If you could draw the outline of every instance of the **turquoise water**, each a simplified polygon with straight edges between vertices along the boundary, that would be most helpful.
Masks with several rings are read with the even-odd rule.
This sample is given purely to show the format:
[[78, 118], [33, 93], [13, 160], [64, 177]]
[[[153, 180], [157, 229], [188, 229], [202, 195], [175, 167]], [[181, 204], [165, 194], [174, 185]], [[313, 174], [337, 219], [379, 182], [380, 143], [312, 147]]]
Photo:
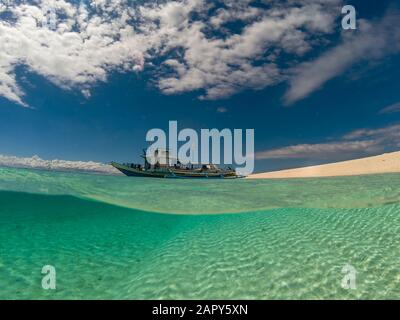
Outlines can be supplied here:
[[[0, 298], [7, 299], [195, 299], [400, 299], [400, 174], [355, 177], [287, 180], [222, 180], [210, 181], [147, 179], [4, 168], [0, 168]], [[44, 265], [53, 265], [57, 272], [57, 289], [46, 291], [41, 288], [41, 270]], [[341, 287], [342, 267], [348, 263], [357, 270], [356, 289], [346, 290]]]

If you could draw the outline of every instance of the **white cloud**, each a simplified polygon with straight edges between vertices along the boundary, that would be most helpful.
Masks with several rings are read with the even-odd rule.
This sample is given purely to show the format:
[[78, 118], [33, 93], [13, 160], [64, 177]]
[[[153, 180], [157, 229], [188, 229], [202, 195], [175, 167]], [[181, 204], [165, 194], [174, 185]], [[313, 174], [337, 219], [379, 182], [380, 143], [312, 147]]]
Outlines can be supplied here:
[[[47, 78], [56, 85], [66, 89], [77, 89], [88, 97], [93, 85], [100, 81], [106, 81], [110, 71], [129, 72], [138, 72], [144, 69], [146, 62], [155, 62], [154, 80], [162, 92], [169, 94], [201, 90], [203, 99], [216, 99], [228, 96], [245, 89], [261, 89], [287, 79], [285, 67], [279, 66], [276, 61], [283, 54], [303, 55], [315, 46], [314, 37], [333, 32], [334, 22], [339, 13], [338, 6], [342, 0], [293, 0], [283, 3], [277, 0], [272, 1], [271, 8], [254, 7], [249, 0], [240, 1], [224, 0], [225, 7], [217, 9], [213, 1], [193, 0], [164, 1], [159, 4], [152, 2], [138, 2], [133, 5], [129, 0], [101, 0], [83, 1], [79, 4], [62, 0], [33, 0], [15, 4], [7, 8], [1, 6], [0, 11], [9, 10], [13, 18], [0, 20], [0, 95], [24, 106], [24, 93], [17, 80], [15, 70], [16, 66], [25, 66], [29, 71]], [[43, 28], [42, 21], [46, 18], [45, 13], [48, 7], [55, 8], [57, 22], [55, 30]], [[241, 30], [231, 30], [226, 23], [240, 21], [245, 25]]]
[[301, 144], [270, 150], [263, 151], [256, 153], [256, 159], [301, 159], [324, 160], [335, 160], [353, 156], [370, 155], [380, 153], [386, 150], [400, 150], [400, 125], [392, 125], [387, 127], [375, 129], [362, 129], [353, 131], [345, 135], [337, 141], [324, 143], [310, 144]]
[[86, 89], [82, 89], [81, 92], [84, 97], [88, 99], [91, 97], [91, 93], [90, 90]]
[[[15, 3], [7, 8], [0, 6], [0, 13], [7, 10], [11, 18], [0, 20], [0, 95], [24, 106], [24, 92], [16, 77], [16, 67], [23, 66], [30, 72], [43, 76], [61, 88], [78, 90], [89, 99], [92, 86], [99, 82], [105, 82], [112, 71], [125, 72], [141, 72], [146, 66], [146, 62], [153, 67], [152, 80], [163, 93], [168, 94], [196, 91], [201, 99], [220, 99], [247, 89], [259, 90], [289, 80], [290, 87], [285, 96], [286, 103], [296, 102], [322, 87], [328, 80], [341, 74], [358, 62], [379, 59], [400, 51], [400, 39], [399, 14], [391, 11], [379, 21], [370, 22], [358, 19], [358, 31], [343, 31], [341, 43], [311, 61], [307, 61], [309, 52], [316, 48], [320, 49], [329, 43], [327, 36], [340, 29], [337, 18], [341, 16], [342, 0], [292, 0], [288, 1], [270, 0], [268, 6], [252, 6], [252, 0], [235, 1], [223, 0], [224, 4], [218, 8], [212, 0], [167, 0], [156, 3], [152, 1], [132, 3], [128, 0], [85, 0], [78, 2], [63, 0], [34, 0]], [[48, 8], [55, 8], [56, 29], [43, 28], [42, 22], [46, 21]]]
[[[129, 6], [123, 9], [121, 1], [102, 3], [104, 10], [101, 15], [92, 13], [85, 5], [76, 6], [64, 0], [39, 0], [10, 6], [8, 9], [13, 19], [0, 21], [0, 95], [17, 103], [24, 105], [22, 98], [23, 92], [16, 82], [15, 67], [21, 65], [26, 67], [29, 71], [43, 76], [62, 88], [69, 89], [77, 87], [86, 95], [90, 86], [99, 81], [106, 81], [108, 73], [113, 70], [130, 71], [143, 68], [144, 61], [143, 52], [146, 48], [141, 37], [132, 33], [132, 28], [127, 25], [130, 12]], [[55, 30], [43, 27], [43, 21], [51, 21], [46, 19], [47, 8], [54, 8], [58, 18]]]
[[343, 139], [347, 140], [362, 139], [373, 139], [377, 141], [384, 141], [388, 143], [392, 142], [393, 144], [397, 145], [400, 140], [400, 125], [389, 125], [391, 126], [381, 128], [373, 129], [361, 129], [353, 131], [343, 136]]
[[216, 109], [217, 113], [227, 113], [228, 111], [228, 109], [226, 107], [222, 106], [221, 106]]
[[361, 61], [380, 59], [388, 55], [400, 52], [400, 28], [398, 23], [400, 20], [400, 16], [398, 12], [390, 12], [381, 20], [373, 23], [363, 20], [358, 20], [358, 31], [350, 30], [344, 31], [342, 43], [325, 53], [313, 61], [304, 63], [293, 69], [293, 75], [290, 80], [290, 87], [285, 96], [285, 100], [289, 104], [293, 103], [309, 95], [323, 86], [329, 80], [343, 73], [353, 65]]
[[52, 170], [66, 170], [81, 171], [101, 173], [110, 174], [120, 174], [118, 170], [109, 165], [101, 163], [89, 161], [90, 162], [78, 161], [54, 160], [44, 160], [37, 156], [29, 157], [19, 157], [3, 155], [0, 155], [0, 166], [16, 167], [21, 168], [30, 168]]
[[400, 112], [400, 102], [393, 104], [386, 107], [379, 111], [381, 112], [378, 113], [383, 114], [389, 114], [393, 113]]
[[[282, 6], [277, 1], [273, 1], [273, 9], [254, 9], [247, 4], [235, 5], [230, 1], [231, 6], [226, 9], [217, 10], [217, 14], [205, 20], [191, 21], [189, 14], [179, 16], [179, 27], [164, 18], [171, 9], [167, 6], [158, 6], [148, 11], [143, 15], [160, 21], [161, 27], [155, 37], [160, 37], [164, 40], [156, 43], [163, 43], [162, 50], [168, 51], [179, 48], [183, 52], [175, 58], [167, 60], [164, 65], [168, 68], [166, 73], [161, 75], [158, 85], [163, 92], [168, 94], [199, 90], [204, 90], [205, 94], [200, 97], [207, 99], [217, 99], [226, 97], [245, 89], [262, 89], [268, 86], [274, 85], [286, 79], [284, 72], [275, 60], [281, 55], [289, 53], [301, 56], [312, 47], [311, 35], [329, 33], [333, 28], [335, 15], [332, 10], [340, 1], [333, 1], [323, 4], [318, 1], [295, 1]], [[224, 22], [241, 20], [247, 23], [243, 29], [238, 33], [226, 31], [222, 26]], [[224, 35], [220, 37], [207, 35], [207, 30], [215, 28]], [[193, 0], [185, 3], [196, 3], [192, 6], [198, 10], [203, 2]]]
[[331, 159], [334, 157], [364, 152], [368, 152], [367, 153], [379, 151], [375, 142], [373, 141], [346, 141], [344, 142], [339, 142], [315, 144], [301, 144], [277, 149], [273, 150], [260, 152], [256, 154], [256, 159], [288, 159], [292, 158], [303, 159]]

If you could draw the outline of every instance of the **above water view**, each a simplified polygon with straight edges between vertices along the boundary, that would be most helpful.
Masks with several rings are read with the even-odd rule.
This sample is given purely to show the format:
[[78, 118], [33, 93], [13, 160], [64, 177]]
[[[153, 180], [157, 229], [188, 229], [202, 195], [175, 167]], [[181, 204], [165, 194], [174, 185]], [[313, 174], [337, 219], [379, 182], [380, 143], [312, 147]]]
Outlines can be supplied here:
[[[400, 0], [0, 0], [0, 304], [11, 304], [13, 313], [20, 310], [32, 311], [34, 305], [18, 308], [26, 300], [52, 300], [35, 302], [45, 313], [67, 317], [67, 309], [75, 313], [77, 302], [54, 300], [130, 300], [91, 305], [105, 317], [102, 307], [111, 306], [112, 317], [125, 306], [133, 317], [144, 311], [144, 318], [186, 318], [207, 316], [250, 316], [270, 313], [272, 304], [278, 305], [280, 314], [308, 304], [303, 303], [287, 308], [276, 300], [400, 300]], [[341, 317], [347, 311], [334, 307]], [[58, 305], [54, 314], [47, 307]]]

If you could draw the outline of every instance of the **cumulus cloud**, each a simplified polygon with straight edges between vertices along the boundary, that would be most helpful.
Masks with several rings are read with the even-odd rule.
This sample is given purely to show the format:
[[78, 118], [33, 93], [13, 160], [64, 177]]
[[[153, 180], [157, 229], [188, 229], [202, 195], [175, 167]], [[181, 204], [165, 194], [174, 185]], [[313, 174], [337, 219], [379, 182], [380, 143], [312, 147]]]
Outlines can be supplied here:
[[219, 8], [214, 1], [194, 0], [133, 2], [128, 0], [84, 0], [80, 1], [54, 0], [13, 1], [10, 6], [0, 6], [0, 95], [24, 106], [24, 92], [19, 83], [15, 72], [16, 66], [24, 66], [29, 71], [42, 76], [64, 89], [77, 89], [86, 97], [90, 97], [90, 88], [98, 82], [106, 81], [111, 71], [128, 72], [141, 72], [145, 67], [147, 62], [155, 68], [153, 79], [159, 89], [167, 95], [190, 91], [199, 91], [202, 99], [216, 99], [228, 96], [245, 89], [260, 89], [282, 82], [287, 78], [285, 71], [289, 66], [280, 66], [277, 61], [285, 54], [292, 54], [300, 58], [318, 43], [314, 37], [334, 32], [335, 18], [340, 14], [339, 5], [342, 0], [309, 0], [271, 1], [268, 6], [254, 6], [251, 0], [238, 1], [224, 0]]
[[90, 86], [99, 81], [106, 81], [108, 73], [113, 70], [125, 72], [143, 69], [144, 60], [143, 52], [147, 49], [143, 41], [143, 36], [133, 34], [133, 29], [126, 23], [134, 13], [128, 6], [122, 7], [123, 1], [92, 1], [98, 6], [91, 8], [83, 2], [75, 4], [62, 0], [38, 0], [21, 2], [16, 1], [10, 6], [0, 8], [0, 12], [8, 13], [9, 19], [0, 20], [0, 95], [24, 106], [23, 97], [24, 93], [18, 84], [15, 72], [16, 66], [25, 66], [29, 71], [45, 77], [57, 85], [66, 89], [79, 88], [84, 95], [88, 96]]
[[44, 160], [37, 156], [29, 157], [19, 157], [3, 155], [0, 155], [0, 166], [14, 167], [23, 168], [29, 168], [51, 170], [59, 170], [63, 171], [67, 170], [80, 171], [100, 173], [107, 174], [119, 174], [119, 171], [114, 168], [110, 165], [105, 164], [91, 161], [87, 162], [81, 161], [51, 160]]
[[343, 39], [339, 45], [324, 53], [313, 61], [304, 63], [293, 69], [293, 75], [290, 80], [290, 87], [285, 96], [286, 103], [291, 104], [309, 95], [322, 86], [329, 80], [345, 72], [348, 68], [361, 61], [375, 60], [380, 59], [388, 55], [395, 54], [400, 52], [400, 28], [398, 23], [400, 20], [400, 16], [399, 12], [391, 11], [379, 21], [375, 22], [370, 22], [363, 20], [358, 20], [358, 30], [343, 31], [342, 35]]
[[[158, 6], [147, 11], [144, 15], [158, 21], [161, 26], [160, 33], [156, 35], [164, 40], [155, 42], [163, 43], [163, 50], [172, 50], [177, 48], [181, 49], [181, 54], [164, 62], [166, 70], [158, 82], [158, 86], [163, 92], [168, 94], [199, 90], [206, 91], [200, 98], [209, 99], [217, 99], [226, 97], [245, 89], [261, 89], [281, 82], [286, 79], [285, 71], [277, 62], [278, 58], [285, 54], [293, 54], [300, 57], [313, 47], [312, 36], [329, 33], [333, 31], [334, 20], [336, 16], [333, 9], [341, 1], [329, 1], [323, 3], [319, 1], [290, 1], [281, 6], [280, 1], [273, 1], [270, 9], [255, 8], [250, 6], [250, 1], [237, 2], [227, 1], [227, 9], [218, 9], [216, 15], [203, 20], [192, 21], [187, 11], [182, 13], [183, 8], [179, 6], [180, 13], [179, 25], [171, 21], [171, 6]], [[236, 32], [223, 28], [224, 23], [241, 20], [245, 25], [242, 30]], [[204, 1], [185, 1], [198, 11], [204, 8]], [[215, 27], [223, 35], [219, 37], [215, 36]]]
[[341, 43], [312, 61], [308, 61], [315, 48], [321, 49], [329, 43], [329, 35], [339, 30], [338, 18], [341, 14], [342, 0], [271, 0], [261, 5], [252, 0], [234, 1], [188, 0], [139, 1], [123, 0], [39, 0], [9, 1], [10, 5], [1, 5], [4, 1], [0, 3], [0, 95], [25, 107], [24, 92], [16, 74], [16, 67], [23, 66], [30, 72], [43, 76], [61, 88], [77, 90], [90, 99], [91, 88], [99, 82], [105, 82], [111, 72], [140, 72], [149, 66], [151, 80], [164, 94], [177, 94], [190, 91], [198, 92], [200, 99], [218, 99], [228, 97], [245, 89], [260, 90], [289, 80], [290, 87], [285, 96], [286, 103], [292, 103], [307, 96], [319, 88], [328, 80], [342, 73], [349, 67], [362, 60], [378, 59], [399, 51], [400, 26], [398, 14], [391, 12], [380, 21], [371, 22], [359, 20], [359, 31], [343, 32]]
[[300, 159], [323, 160], [334, 160], [347, 157], [377, 154], [389, 150], [398, 150], [400, 147], [400, 125], [392, 125], [387, 127], [375, 129], [362, 129], [353, 131], [343, 136], [337, 141], [313, 144], [300, 144], [256, 153], [256, 159]]

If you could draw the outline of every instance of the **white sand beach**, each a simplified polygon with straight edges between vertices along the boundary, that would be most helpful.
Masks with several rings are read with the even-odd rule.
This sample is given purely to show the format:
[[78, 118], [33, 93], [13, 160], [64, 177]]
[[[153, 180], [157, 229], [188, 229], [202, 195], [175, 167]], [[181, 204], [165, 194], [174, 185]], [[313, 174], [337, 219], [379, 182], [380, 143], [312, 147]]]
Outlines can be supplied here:
[[262, 179], [295, 178], [318, 177], [346, 176], [370, 174], [393, 173], [400, 172], [400, 150], [399, 152], [387, 153], [381, 155], [358, 159], [327, 164], [277, 171], [254, 174], [247, 177], [249, 179]]

